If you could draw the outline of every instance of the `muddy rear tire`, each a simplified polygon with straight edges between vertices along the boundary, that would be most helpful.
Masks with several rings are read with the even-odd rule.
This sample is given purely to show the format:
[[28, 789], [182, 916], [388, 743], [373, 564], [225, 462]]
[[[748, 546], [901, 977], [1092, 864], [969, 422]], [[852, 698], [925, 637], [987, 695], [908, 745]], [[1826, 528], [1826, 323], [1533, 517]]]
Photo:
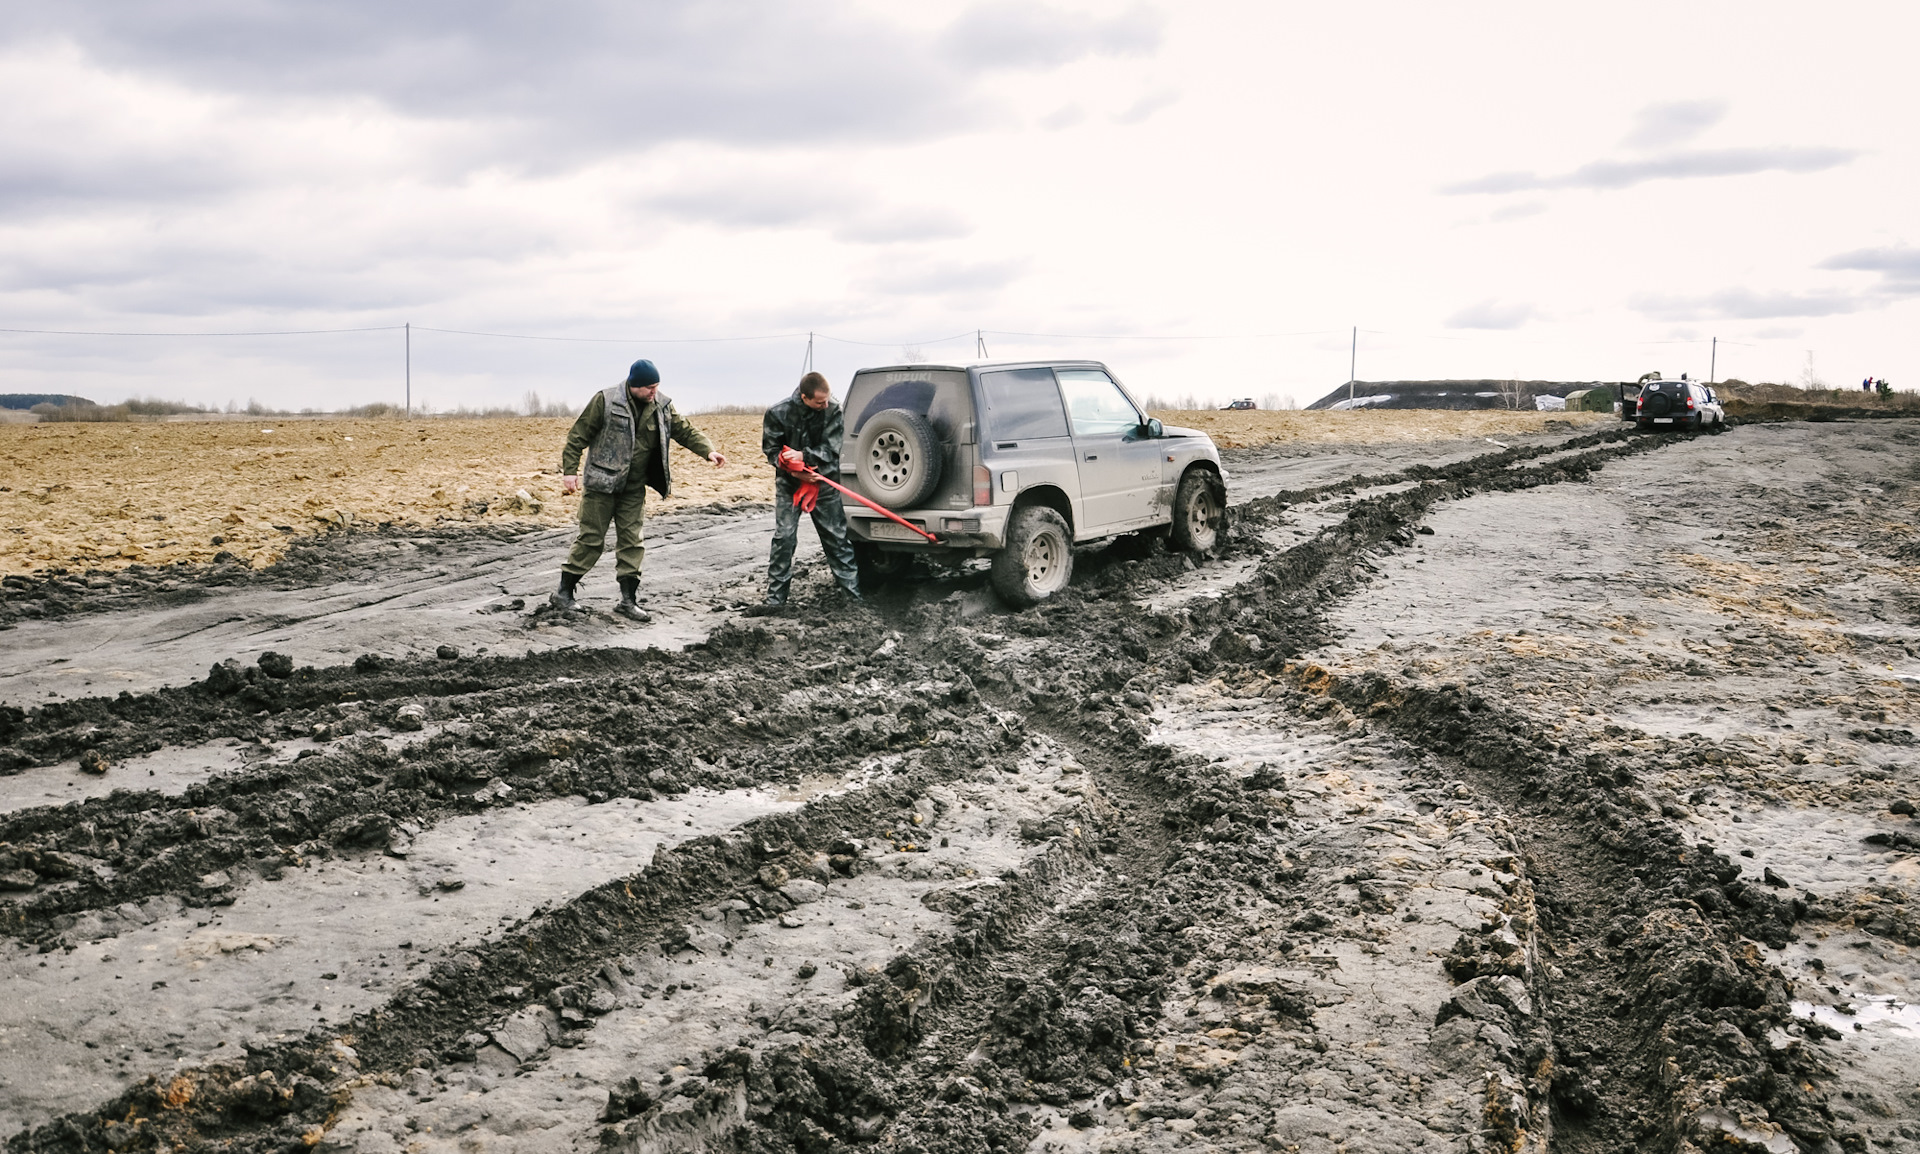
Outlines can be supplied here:
[[1015, 511], [1010, 521], [1005, 545], [992, 561], [991, 583], [1000, 596], [1016, 608], [1024, 608], [1047, 599], [1068, 585], [1072, 570], [1071, 534], [1065, 521], [1056, 511], [1043, 506], [1028, 506]]
[[1207, 469], [1196, 468], [1188, 471], [1182, 479], [1175, 494], [1171, 530], [1172, 545], [1177, 549], [1202, 553], [1212, 552], [1224, 535], [1226, 506], [1224, 488], [1218, 476]]
[[890, 509], [906, 509], [918, 506], [932, 496], [940, 483], [942, 467], [942, 445], [928, 420], [907, 409], [887, 409], [871, 417], [865, 423], [858, 438], [854, 462], [865, 494]]

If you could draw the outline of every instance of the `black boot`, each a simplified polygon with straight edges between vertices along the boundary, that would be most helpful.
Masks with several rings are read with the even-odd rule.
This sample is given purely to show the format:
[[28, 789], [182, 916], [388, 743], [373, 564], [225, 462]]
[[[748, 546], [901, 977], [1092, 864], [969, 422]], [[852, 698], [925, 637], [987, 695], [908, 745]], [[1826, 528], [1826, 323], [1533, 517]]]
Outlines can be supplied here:
[[788, 597], [788, 587], [783, 586], [776, 588], [770, 588], [766, 600], [745, 610], [743, 615], [751, 617], [774, 616], [783, 613]]
[[569, 611], [576, 608], [574, 592], [580, 580], [580, 575], [562, 571], [558, 591], [550, 595], [549, 605], [556, 610]]
[[651, 620], [651, 616], [637, 604], [638, 576], [622, 576], [617, 579], [621, 595], [615, 610], [616, 614], [637, 622], [645, 623]]

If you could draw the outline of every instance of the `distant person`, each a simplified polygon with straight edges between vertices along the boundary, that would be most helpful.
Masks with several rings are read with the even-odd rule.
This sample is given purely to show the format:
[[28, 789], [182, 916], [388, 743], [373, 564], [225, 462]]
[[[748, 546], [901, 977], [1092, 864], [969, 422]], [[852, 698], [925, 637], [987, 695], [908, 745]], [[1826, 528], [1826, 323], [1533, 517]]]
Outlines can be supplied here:
[[1874, 388], [1874, 379], [1870, 377], [1863, 380], [1861, 387], [1863, 392], [1872, 392]]
[[780, 612], [788, 600], [801, 511], [810, 513], [830, 569], [845, 595], [854, 602], [861, 601], [856, 560], [848, 535], [847, 520], [839, 492], [799, 475], [808, 468], [832, 478], [838, 477], [844, 424], [841, 406], [831, 399], [829, 382], [819, 372], [806, 373], [792, 395], [768, 409], [763, 420], [763, 454], [776, 470], [774, 507], [775, 527], [770, 550], [767, 600], [748, 610], [749, 615], [761, 616]]
[[[636, 602], [644, 557], [643, 530], [646, 489], [650, 486], [666, 497], [671, 489], [669, 439], [722, 467], [727, 459], [676, 410], [671, 400], [658, 392], [659, 373], [650, 359], [633, 362], [626, 380], [596, 393], [575, 421], [567, 437], [561, 461], [562, 485], [568, 495], [586, 489], [579, 513], [579, 534], [562, 567], [558, 591], [551, 595], [549, 605], [562, 611], [575, 608], [575, 588], [603, 553], [609, 522], [616, 530], [616, 576], [621, 595], [615, 613], [641, 623], [651, 618]], [[586, 465], [577, 475], [584, 451]]]

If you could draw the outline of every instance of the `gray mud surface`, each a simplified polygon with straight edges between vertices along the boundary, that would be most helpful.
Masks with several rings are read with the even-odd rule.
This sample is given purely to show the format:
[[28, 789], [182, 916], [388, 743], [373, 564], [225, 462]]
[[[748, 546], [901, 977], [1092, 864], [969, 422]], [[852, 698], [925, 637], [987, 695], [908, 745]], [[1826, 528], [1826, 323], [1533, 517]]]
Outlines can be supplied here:
[[0, 686], [0, 1125], [7, 1150], [855, 1152], [1867, 1151], [1920, 1149], [1920, 1034], [1916, 726], [1920, 673], [1920, 434], [1897, 422], [1745, 426], [1716, 437], [1593, 435], [1399, 449], [1230, 453], [1233, 524], [1218, 555], [1194, 559], [1142, 540], [1086, 552], [1066, 594], [1018, 614], [997, 605], [976, 571], [914, 572], [856, 608], [835, 601], [815, 559], [787, 617], [744, 620], [765, 546], [764, 515], [687, 514], [649, 526], [651, 625], [537, 610], [565, 540], [341, 535], [304, 548], [286, 573], [53, 588], [15, 589]]

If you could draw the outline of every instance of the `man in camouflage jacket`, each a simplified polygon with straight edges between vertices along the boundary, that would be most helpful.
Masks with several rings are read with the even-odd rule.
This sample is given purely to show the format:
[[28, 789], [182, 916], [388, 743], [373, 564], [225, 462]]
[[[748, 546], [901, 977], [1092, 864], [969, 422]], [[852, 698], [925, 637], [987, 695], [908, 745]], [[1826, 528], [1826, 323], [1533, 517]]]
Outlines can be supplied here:
[[659, 374], [651, 360], [634, 361], [626, 381], [596, 393], [569, 431], [561, 461], [563, 487], [569, 495], [585, 489], [579, 516], [579, 534], [562, 567], [559, 590], [549, 598], [553, 608], [567, 610], [575, 607], [574, 592], [582, 576], [597, 562], [603, 550], [610, 521], [616, 532], [616, 574], [621, 596], [615, 613], [642, 623], [650, 618], [637, 604], [637, 592], [644, 559], [643, 529], [646, 488], [652, 487], [664, 497], [671, 493], [669, 439], [723, 467], [727, 460], [693, 425], [676, 412], [671, 400], [658, 392]]

